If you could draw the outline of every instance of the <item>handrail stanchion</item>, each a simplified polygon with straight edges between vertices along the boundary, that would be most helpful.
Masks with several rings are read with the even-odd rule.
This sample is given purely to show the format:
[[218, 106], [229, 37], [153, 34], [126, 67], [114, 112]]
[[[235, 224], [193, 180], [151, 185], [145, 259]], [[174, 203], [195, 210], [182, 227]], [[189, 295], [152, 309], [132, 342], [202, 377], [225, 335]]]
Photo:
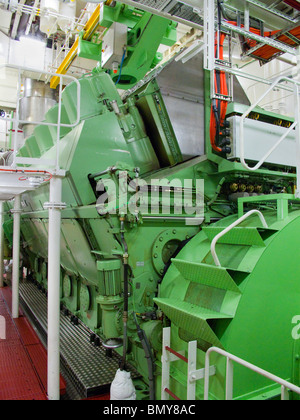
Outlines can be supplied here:
[[252, 210], [247, 213], [241, 217], [217, 235], [216, 235], [211, 244], [211, 253], [213, 257], [216, 266], [222, 267], [221, 266], [221, 264], [217, 256], [216, 251], [216, 245], [219, 240], [226, 234], [241, 223], [252, 215], [254, 214], [258, 215], [264, 228], [268, 229], [268, 225], [263, 215], [260, 211], [256, 210]]
[[300, 387], [299, 387], [268, 372], [248, 362], [225, 351], [219, 348], [215, 347], [211, 347], [206, 353], [205, 362], [205, 369], [204, 392], [204, 400], [209, 400], [209, 382], [210, 377], [209, 373], [210, 365], [210, 356], [213, 352], [227, 358], [226, 385], [226, 399], [233, 399], [233, 394], [232, 390], [233, 382], [233, 362], [238, 364], [276, 383], [281, 386], [281, 400], [289, 400], [288, 390], [300, 395]]

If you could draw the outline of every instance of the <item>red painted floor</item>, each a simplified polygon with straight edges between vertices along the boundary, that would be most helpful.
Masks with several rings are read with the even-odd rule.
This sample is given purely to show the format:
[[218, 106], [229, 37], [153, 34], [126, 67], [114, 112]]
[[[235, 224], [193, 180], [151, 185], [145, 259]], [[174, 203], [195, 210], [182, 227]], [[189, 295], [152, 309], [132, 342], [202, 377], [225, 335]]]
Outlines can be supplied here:
[[[7, 287], [0, 289], [0, 316], [5, 317], [6, 327], [6, 339], [0, 339], [0, 400], [47, 400], [46, 392], [47, 386], [47, 353], [34, 330], [20, 311], [20, 319], [12, 320], [11, 315], [11, 290]], [[61, 378], [60, 388], [62, 396], [66, 391], [66, 386], [65, 381]]]

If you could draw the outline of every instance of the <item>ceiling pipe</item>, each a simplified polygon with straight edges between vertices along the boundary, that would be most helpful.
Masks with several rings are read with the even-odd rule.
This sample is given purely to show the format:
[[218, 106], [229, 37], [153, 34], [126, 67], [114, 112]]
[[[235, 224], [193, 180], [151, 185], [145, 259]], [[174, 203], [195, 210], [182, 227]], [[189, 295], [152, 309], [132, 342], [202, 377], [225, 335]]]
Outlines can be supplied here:
[[16, 38], [19, 25], [22, 14], [22, 7], [25, 3], [25, 0], [20, 0], [16, 13], [14, 22], [11, 35], [11, 38], [14, 39]]
[[32, 23], [35, 16], [35, 8], [37, 8], [39, 4], [39, 0], [35, 0], [32, 11], [29, 18], [26, 28], [25, 32], [25, 36], [29, 35]]

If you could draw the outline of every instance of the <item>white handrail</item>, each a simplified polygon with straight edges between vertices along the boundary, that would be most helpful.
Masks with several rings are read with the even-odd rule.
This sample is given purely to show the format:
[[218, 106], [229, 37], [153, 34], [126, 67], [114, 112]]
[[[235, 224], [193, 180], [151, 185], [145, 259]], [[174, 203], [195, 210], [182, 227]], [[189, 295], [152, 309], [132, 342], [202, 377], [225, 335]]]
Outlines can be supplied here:
[[[240, 158], [242, 166], [246, 169], [251, 171], [255, 171], [261, 167], [266, 160], [280, 144], [290, 133], [299, 123], [299, 113], [300, 111], [297, 105], [295, 107], [295, 121], [292, 125], [280, 139], [261, 160], [253, 168], [246, 164], [245, 158], [244, 135], [244, 124], [245, 120], [248, 116], [259, 104], [277, 85], [284, 81], [294, 84], [296, 88], [295, 93], [297, 95], [299, 94], [298, 87], [300, 86], [300, 82], [290, 78], [286, 77], [281, 77], [276, 80], [258, 100], [250, 107], [245, 112], [241, 117], [240, 128]], [[297, 140], [300, 142], [300, 139]]]
[[222, 267], [221, 266], [221, 264], [217, 256], [216, 251], [216, 245], [220, 238], [222, 237], [231, 230], [235, 227], [237, 226], [250, 216], [254, 214], [258, 215], [264, 227], [264, 228], [268, 228], [268, 225], [264, 217], [260, 211], [256, 210], [251, 210], [229, 226], [217, 235], [216, 235], [211, 244], [211, 253], [213, 257], [216, 266]]
[[284, 400], [288, 399], [287, 389], [300, 395], [300, 388], [295, 385], [272, 374], [256, 366], [221, 349], [216, 347], [212, 347], [206, 352], [205, 365], [204, 390], [204, 400], [209, 400], [210, 362], [210, 357], [211, 353], [216, 353], [221, 355], [227, 358], [226, 386], [225, 396], [226, 400], [233, 400], [233, 362], [237, 363], [247, 368], [256, 373], [269, 379], [274, 382], [278, 383], [281, 387], [281, 399]]
[[[57, 138], [56, 143], [57, 147], [56, 158], [56, 170], [59, 171], [59, 149], [60, 131], [61, 127], [73, 128], [77, 126], [80, 122], [80, 112], [81, 90], [80, 82], [72, 76], [54, 73], [52, 72], [42, 71], [26, 67], [8, 64], [0, 64], [0, 70], [4, 68], [8, 68], [13, 69], [18, 71], [18, 88], [17, 99], [16, 118], [6, 118], [0, 117], [0, 120], [4, 120], [13, 122], [17, 125], [15, 132], [14, 141], [14, 145], [13, 160], [12, 167], [16, 167], [16, 156], [17, 152], [16, 148], [17, 142], [17, 128], [19, 124], [28, 124], [28, 121], [19, 119], [19, 113], [20, 85], [21, 71], [31, 72], [35, 73], [48, 75], [53, 76], [60, 78], [59, 98], [58, 105], [58, 122], [54, 123], [35, 121], [30, 121], [30, 124], [35, 125], [53, 126], [57, 127]], [[77, 87], [77, 110], [76, 121], [72, 124], [61, 124], [61, 111], [62, 89], [63, 79], [68, 79], [76, 83]]]

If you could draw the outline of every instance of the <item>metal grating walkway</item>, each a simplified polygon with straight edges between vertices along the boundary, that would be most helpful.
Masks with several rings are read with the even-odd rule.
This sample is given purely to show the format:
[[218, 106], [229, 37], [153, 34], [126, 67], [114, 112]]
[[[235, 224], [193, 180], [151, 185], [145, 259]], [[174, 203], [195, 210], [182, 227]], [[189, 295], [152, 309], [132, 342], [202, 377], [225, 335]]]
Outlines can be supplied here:
[[[96, 347], [90, 343], [90, 336], [91, 332], [79, 321], [79, 325], [73, 325], [70, 321], [70, 317], [65, 315], [61, 311], [61, 360], [64, 366], [71, 375], [73, 384], [81, 395], [87, 398], [108, 392], [112, 381], [119, 366], [120, 357], [117, 353], [113, 352], [111, 358], [106, 356], [106, 350], [102, 347]], [[47, 297], [30, 282], [25, 282], [20, 284], [20, 292], [21, 302], [25, 307], [38, 322], [45, 335], [47, 330]], [[140, 376], [136, 371], [128, 366], [134, 379]]]

